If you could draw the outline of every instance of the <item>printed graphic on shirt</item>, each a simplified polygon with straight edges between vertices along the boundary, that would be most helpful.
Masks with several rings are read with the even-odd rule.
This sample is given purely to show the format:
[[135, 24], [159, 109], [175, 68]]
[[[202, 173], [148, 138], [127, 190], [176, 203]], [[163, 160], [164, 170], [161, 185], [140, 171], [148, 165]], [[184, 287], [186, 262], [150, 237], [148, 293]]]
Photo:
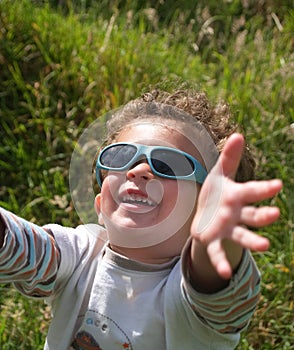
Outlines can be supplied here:
[[82, 331], [78, 333], [74, 342], [72, 345], [72, 349], [77, 350], [103, 350], [91, 335], [84, 331]]
[[88, 310], [84, 318], [83, 323], [81, 327], [75, 337], [74, 341], [71, 346], [71, 349], [78, 350], [107, 350], [111, 348], [113, 350], [133, 350], [132, 345], [128, 336], [116, 322], [110, 318], [94, 310]]

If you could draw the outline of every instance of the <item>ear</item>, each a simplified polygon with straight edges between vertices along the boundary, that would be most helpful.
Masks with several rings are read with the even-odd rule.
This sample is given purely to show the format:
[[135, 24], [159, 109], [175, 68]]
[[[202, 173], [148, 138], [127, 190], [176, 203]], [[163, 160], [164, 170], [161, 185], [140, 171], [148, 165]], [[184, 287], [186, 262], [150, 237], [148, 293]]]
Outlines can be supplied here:
[[98, 217], [98, 222], [100, 225], [104, 225], [103, 217], [101, 211], [101, 194], [99, 193], [100, 194], [96, 195], [94, 203], [94, 207]]

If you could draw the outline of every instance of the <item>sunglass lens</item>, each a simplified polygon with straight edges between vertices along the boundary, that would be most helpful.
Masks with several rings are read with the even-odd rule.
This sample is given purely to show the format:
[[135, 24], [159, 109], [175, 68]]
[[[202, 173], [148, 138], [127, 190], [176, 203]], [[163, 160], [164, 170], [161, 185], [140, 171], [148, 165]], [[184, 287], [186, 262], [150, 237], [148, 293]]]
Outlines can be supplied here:
[[155, 169], [158, 173], [171, 176], [175, 176], [175, 174], [173, 170], [166, 161], [161, 160], [157, 159], [152, 159], [152, 163]]
[[187, 176], [193, 173], [194, 165], [192, 161], [184, 155], [180, 153], [172, 151], [166, 150], [154, 150], [152, 153], [152, 163], [156, 171], [162, 174], [172, 176]]
[[108, 148], [103, 151], [100, 157], [100, 161], [102, 165], [111, 168], [121, 168], [123, 167], [130, 162], [135, 155], [137, 151], [137, 147], [130, 145], [115, 145], [113, 146]]

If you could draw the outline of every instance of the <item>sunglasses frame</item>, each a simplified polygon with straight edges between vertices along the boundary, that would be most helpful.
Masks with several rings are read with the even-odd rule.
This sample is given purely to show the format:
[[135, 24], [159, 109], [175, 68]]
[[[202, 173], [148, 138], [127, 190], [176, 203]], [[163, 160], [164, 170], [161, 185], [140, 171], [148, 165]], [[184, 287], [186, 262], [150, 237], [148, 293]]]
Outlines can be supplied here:
[[[130, 169], [132, 166], [134, 164], [144, 156], [146, 158], [149, 165], [153, 173], [158, 176], [164, 178], [179, 180], [183, 180], [194, 181], [200, 184], [202, 184], [207, 176], [207, 172], [204, 168], [199, 161], [189, 154], [178, 149], [174, 148], [159, 146], [151, 146], [135, 143], [131, 143], [122, 142], [118, 143], [114, 143], [107, 146], [101, 151], [96, 162], [96, 179], [101, 189], [103, 181], [101, 177], [100, 170], [120, 172]], [[191, 161], [194, 166], [194, 169], [192, 173], [188, 175], [178, 176], [167, 175], [159, 172], [155, 169], [152, 163], [152, 157], [151, 155], [154, 150], [172, 151], [172, 152], [180, 154], [184, 156]], [[124, 166], [120, 168], [114, 168], [105, 166], [100, 162], [101, 158], [105, 151], [113, 147], [118, 146], [125, 146], [123, 145], [136, 147], [136, 152], [132, 159]]]

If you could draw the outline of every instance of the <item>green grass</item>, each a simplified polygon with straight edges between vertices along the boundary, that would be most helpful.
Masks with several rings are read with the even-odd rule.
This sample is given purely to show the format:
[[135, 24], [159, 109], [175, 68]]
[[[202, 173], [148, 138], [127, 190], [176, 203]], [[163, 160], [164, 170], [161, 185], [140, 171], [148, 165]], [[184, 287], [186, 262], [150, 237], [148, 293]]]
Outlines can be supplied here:
[[[263, 1], [245, 2], [240, 0], [226, 1], [183, 1], [180, 6], [163, 1], [136, 2], [126, 1], [93, 2], [89, 1], [17, 1], [1, 0], [0, 8], [0, 205], [36, 223], [55, 222], [71, 226], [80, 223], [69, 194], [68, 177], [70, 159], [76, 141], [86, 126], [109, 110], [117, 107], [154, 85], [170, 88], [185, 81], [206, 91], [211, 99], [224, 99], [229, 102], [255, 153], [258, 165], [257, 178], [281, 178], [284, 183], [283, 192], [269, 202], [280, 206], [281, 218], [276, 224], [260, 232], [271, 239], [270, 252], [255, 255], [263, 277], [261, 302], [247, 331], [243, 335], [238, 350], [294, 349], [293, 303], [294, 297], [294, 246], [293, 227], [294, 153], [293, 149], [294, 129], [291, 125], [294, 121], [294, 59], [293, 46], [294, 18], [293, 1]], [[8, 350], [42, 349], [50, 317], [48, 308], [43, 302], [26, 299], [9, 286], [3, 284], [0, 288], [0, 349]]]

